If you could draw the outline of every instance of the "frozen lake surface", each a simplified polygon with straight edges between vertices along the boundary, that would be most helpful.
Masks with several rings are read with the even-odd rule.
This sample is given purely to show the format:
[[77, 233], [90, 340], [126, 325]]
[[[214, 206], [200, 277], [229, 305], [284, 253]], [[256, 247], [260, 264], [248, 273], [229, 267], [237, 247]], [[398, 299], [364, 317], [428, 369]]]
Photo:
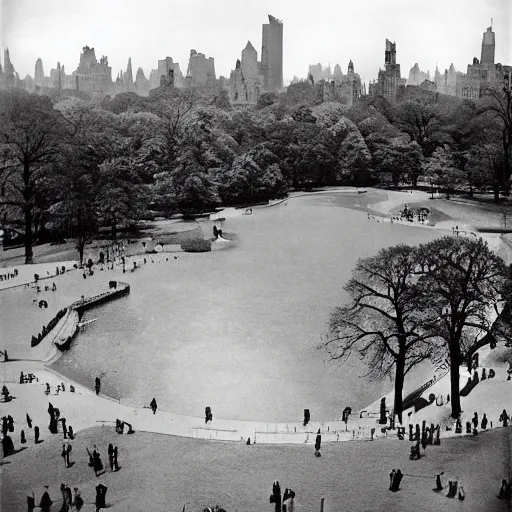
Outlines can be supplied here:
[[[214, 417], [274, 421], [302, 420], [304, 408], [310, 408], [312, 421], [339, 418], [344, 407], [360, 408], [391, 391], [391, 381], [371, 382], [365, 376], [368, 368], [355, 357], [341, 365], [327, 362], [325, 353], [317, 349], [332, 308], [348, 299], [343, 289], [358, 258], [375, 254], [381, 248], [401, 243], [422, 243], [439, 236], [435, 230], [368, 220], [366, 213], [339, 207], [343, 199], [334, 195], [295, 198], [272, 208], [253, 209], [253, 215], [227, 219], [222, 231], [238, 235], [237, 248], [202, 254], [180, 254], [178, 261], [159, 254], [139, 271], [116, 275], [131, 284], [131, 295], [88, 312], [84, 319], [98, 318], [88, 325], [71, 348], [52, 368], [92, 388], [95, 376], [104, 373], [101, 390], [128, 404], [147, 407], [154, 396], [162, 410], [203, 417], [205, 406], [211, 406]], [[76, 296], [83, 287], [94, 290], [107, 284], [113, 273], [99, 272], [84, 282], [77, 272], [64, 277]], [[405, 383], [407, 389], [424, 381], [429, 368], [422, 368]], [[20, 290], [13, 302], [27, 300]], [[71, 294], [63, 292], [63, 303]]]

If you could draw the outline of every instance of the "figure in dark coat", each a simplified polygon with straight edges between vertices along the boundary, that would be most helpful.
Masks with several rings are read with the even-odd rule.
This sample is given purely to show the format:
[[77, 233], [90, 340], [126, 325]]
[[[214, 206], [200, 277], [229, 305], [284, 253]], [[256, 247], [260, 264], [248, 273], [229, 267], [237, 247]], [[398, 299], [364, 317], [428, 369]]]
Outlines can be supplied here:
[[45, 490], [46, 489], [41, 498], [39, 506], [41, 508], [41, 512], [50, 512], [50, 509], [53, 503], [51, 499], [47, 490], [49, 486], [45, 486]]
[[102, 484], [98, 484], [96, 487], [96, 502], [95, 500], [96, 508], [96, 512], [98, 512], [102, 508], [106, 508], [106, 493], [108, 488]]
[[114, 457], [113, 452], [114, 454], [114, 449], [112, 444], [111, 442], [108, 446], [108, 453], [110, 470], [113, 471], [114, 465]]
[[275, 512], [281, 512], [281, 491], [279, 482], [276, 479], [273, 484], [273, 490], [271, 498], [271, 503], [274, 503], [275, 507]]
[[153, 398], [150, 404], [151, 409], [152, 409], [154, 415], [156, 413], [157, 407], [156, 399], [154, 398]]
[[93, 456], [93, 466], [96, 476], [103, 470], [103, 466], [99, 452], [97, 451], [95, 446], [92, 456]]
[[84, 503], [84, 502], [78, 489], [78, 488], [75, 487], [74, 490], [74, 497], [73, 504], [78, 512], [80, 512], [81, 509]]
[[321, 456], [320, 452], [321, 444], [321, 438], [320, 429], [319, 429], [316, 437], [315, 444], [315, 456], [319, 457]]
[[113, 457], [114, 471], [119, 471], [118, 458], [118, 449], [116, 445], [113, 450]]
[[60, 489], [62, 496], [62, 505], [60, 511], [61, 512], [68, 512], [70, 507], [68, 503], [67, 502], [67, 497], [66, 488], [65, 484], [61, 483]]
[[28, 428], [32, 428], [32, 421], [30, 417], [27, 412], [26, 416], [26, 420], [28, 425]]

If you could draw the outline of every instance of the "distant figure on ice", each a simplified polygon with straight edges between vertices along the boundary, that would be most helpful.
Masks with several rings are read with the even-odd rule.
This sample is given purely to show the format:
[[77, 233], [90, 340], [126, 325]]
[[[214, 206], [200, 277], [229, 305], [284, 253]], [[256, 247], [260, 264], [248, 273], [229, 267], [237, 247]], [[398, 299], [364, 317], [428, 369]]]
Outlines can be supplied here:
[[321, 438], [320, 429], [318, 429], [315, 442], [315, 455], [316, 457], [320, 457], [321, 455], [320, 451], [321, 445]]
[[156, 413], [157, 407], [156, 399], [154, 398], [153, 398], [150, 404], [151, 409], [152, 409], [154, 415]]
[[100, 390], [101, 386], [101, 381], [99, 377], [96, 377], [95, 380], [95, 389], [96, 395], [99, 395]]

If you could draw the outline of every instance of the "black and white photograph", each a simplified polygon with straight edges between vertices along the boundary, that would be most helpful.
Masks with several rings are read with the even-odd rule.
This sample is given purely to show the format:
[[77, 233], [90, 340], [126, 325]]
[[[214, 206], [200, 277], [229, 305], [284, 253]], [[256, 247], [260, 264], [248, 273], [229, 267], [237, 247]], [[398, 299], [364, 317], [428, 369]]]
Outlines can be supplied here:
[[363, 2], [324, 0], [0, 0], [0, 511], [9, 512], [420, 512], [508, 512], [512, 511], [512, 4], [510, 0], [367, 0]]

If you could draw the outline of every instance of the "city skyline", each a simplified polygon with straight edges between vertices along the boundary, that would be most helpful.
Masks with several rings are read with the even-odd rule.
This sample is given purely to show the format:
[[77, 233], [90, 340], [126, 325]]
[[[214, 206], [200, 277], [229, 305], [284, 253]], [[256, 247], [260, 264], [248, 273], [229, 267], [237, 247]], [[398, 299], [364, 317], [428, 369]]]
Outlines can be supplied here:
[[106, 6], [95, 0], [85, 3], [80, 0], [71, 3], [58, 0], [42, 3], [35, 0], [3, 0], [3, 16], [0, 10], [1, 33], [0, 47], [9, 47], [12, 62], [20, 77], [33, 76], [36, 59], [42, 58], [45, 75], [60, 62], [69, 73], [76, 69], [82, 47], [88, 45], [95, 48], [98, 59], [102, 54], [108, 56], [114, 79], [131, 57], [134, 73], [141, 66], [147, 78], [159, 59], [171, 56], [185, 74], [191, 48], [214, 58], [216, 75], [228, 78], [248, 40], [253, 44], [261, 60], [262, 26], [270, 13], [284, 22], [284, 83], [288, 83], [294, 76], [305, 79], [309, 64], [339, 64], [345, 73], [350, 59], [365, 83], [376, 79], [379, 69], [384, 65], [383, 51], [386, 38], [397, 43], [397, 61], [402, 65], [402, 77], [407, 78], [410, 69], [417, 62], [421, 70], [434, 72], [437, 63], [441, 72], [453, 62], [457, 70], [464, 72], [474, 57], [480, 58], [481, 37], [494, 18], [493, 29], [496, 34], [496, 62], [511, 63], [510, 25], [512, 21], [507, 0], [464, 1], [464, 11], [460, 0], [413, 0], [408, 2], [392, 0], [384, 5], [371, 0], [362, 5], [343, 7], [321, 0], [315, 3], [318, 12], [311, 17], [311, 8], [300, 9], [300, 2], [273, 1], [263, 0], [256, 5], [241, 6], [229, 0], [221, 0], [214, 2], [174, 0], [165, 4], [160, 0], [150, 0], [143, 11], [135, 0], [118, 1], [111, 0]]

